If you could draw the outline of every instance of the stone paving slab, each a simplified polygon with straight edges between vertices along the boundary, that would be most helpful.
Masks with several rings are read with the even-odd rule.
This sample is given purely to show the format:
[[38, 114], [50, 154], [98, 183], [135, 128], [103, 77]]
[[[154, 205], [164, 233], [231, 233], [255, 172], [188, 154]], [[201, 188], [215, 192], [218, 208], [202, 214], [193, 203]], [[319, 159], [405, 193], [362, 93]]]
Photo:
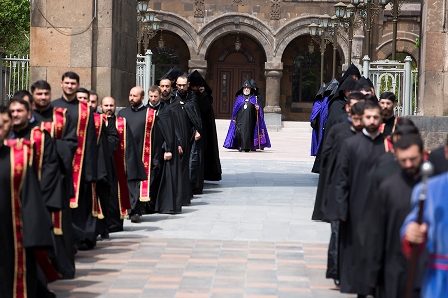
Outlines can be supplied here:
[[[308, 123], [290, 123], [284, 132], [270, 132], [272, 147], [263, 151], [246, 153], [220, 148], [223, 177], [222, 181], [205, 183], [204, 194], [195, 197], [191, 205], [183, 208], [183, 213], [174, 215], [156, 214], [143, 216], [143, 222], [135, 225], [126, 219], [123, 232], [111, 234], [110, 240], [99, 241], [97, 247], [90, 251], [80, 251], [76, 257], [77, 274], [75, 280], [60, 280], [49, 286], [60, 297], [221, 297], [316, 297], [320, 298], [341, 297], [354, 297], [340, 294], [335, 288], [332, 280], [325, 279], [326, 256], [330, 230], [328, 224], [310, 221], [318, 177], [310, 172], [314, 158], [309, 156], [311, 134], [306, 132]], [[219, 144], [223, 144], [229, 120], [217, 120]]]

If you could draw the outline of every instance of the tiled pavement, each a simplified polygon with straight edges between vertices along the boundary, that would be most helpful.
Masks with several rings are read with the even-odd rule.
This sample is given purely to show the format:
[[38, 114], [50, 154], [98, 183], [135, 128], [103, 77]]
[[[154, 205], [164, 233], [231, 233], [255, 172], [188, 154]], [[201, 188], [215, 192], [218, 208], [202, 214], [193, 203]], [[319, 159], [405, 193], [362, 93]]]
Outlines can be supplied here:
[[[124, 232], [112, 234], [110, 240], [100, 241], [94, 250], [79, 253], [76, 257], [77, 272], [75, 280], [56, 281], [49, 286], [60, 297], [289, 297], [349, 297], [341, 294], [334, 288], [333, 281], [325, 279], [326, 253], [329, 236], [329, 228], [327, 224], [310, 221], [318, 175], [310, 174], [313, 158], [308, 157], [310, 134], [307, 126], [292, 123], [281, 132], [270, 132], [273, 148], [258, 153], [243, 153], [222, 149], [220, 153], [223, 170], [223, 181], [206, 184], [203, 195], [196, 196], [191, 205], [183, 208], [183, 213], [176, 215], [144, 215], [142, 224], [133, 224], [126, 220]], [[217, 121], [220, 144], [225, 136], [228, 121]]]

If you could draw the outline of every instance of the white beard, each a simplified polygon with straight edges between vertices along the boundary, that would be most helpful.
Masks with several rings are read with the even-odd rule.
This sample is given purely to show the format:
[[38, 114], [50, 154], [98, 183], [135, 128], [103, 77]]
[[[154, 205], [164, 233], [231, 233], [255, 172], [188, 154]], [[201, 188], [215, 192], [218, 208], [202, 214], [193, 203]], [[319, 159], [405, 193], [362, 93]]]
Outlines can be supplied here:
[[245, 91], [243, 91], [243, 94], [246, 96], [250, 94], [250, 90], [249, 92]]

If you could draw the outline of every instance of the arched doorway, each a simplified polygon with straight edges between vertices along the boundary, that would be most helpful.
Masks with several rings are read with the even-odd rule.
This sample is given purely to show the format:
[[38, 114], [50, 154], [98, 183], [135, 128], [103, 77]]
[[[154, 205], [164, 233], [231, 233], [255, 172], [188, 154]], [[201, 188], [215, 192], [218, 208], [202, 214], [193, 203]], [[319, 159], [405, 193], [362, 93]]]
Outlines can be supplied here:
[[[176, 34], [168, 31], [164, 29], [163, 33], [160, 30], [155, 37], [150, 40], [149, 47], [153, 54], [152, 58], [152, 62], [155, 67], [155, 72], [154, 77], [156, 81], [163, 75], [172, 67], [176, 65], [183, 71], [188, 73], [188, 62], [190, 59], [190, 53], [187, 45], [183, 39]], [[162, 47], [158, 47], [158, 42], [160, 38], [160, 33], [163, 34], [164, 46]]]
[[[312, 41], [311, 36], [307, 35], [296, 37], [285, 49], [282, 56], [283, 68], [283, 75], [281, 79], [281, 88], [282, 92], [280, 100], [280, 105], [282, 109], [282, 116], [284, 120], [293, 121], [308, 121], [311, 111], [314, 98], [320, 86], [320, 62], [321, 56], [318, 45]], [[331, 45], [327, 45], [324, 55], [324, 82], [328, 83], [332, 78], [333, 49]], [[336, 77], [340, 76], [342, 65], [339, 51], [337, 51], [336, 58]]]
[[266, 60], [264, 53], [259, 45], [250, 37], [239, 34], [241, 49], [235, 49], [236, 34], [232, 34], [221, 38], [214, 42], [208, 49], [207, 60], [209, 64], [207, 72], [207, 80], [214, 90], [213, 95], [214, 99], [213, 106], [216, 118], [225, 119], [229, 119], [232, 113], [232, 109], [235, 101], [235, 94], [246, 79], [254, 79], [262, 92], [262, 98], [264, 98], [264, 88], [265, 84], [264, 71], [264, 63]]

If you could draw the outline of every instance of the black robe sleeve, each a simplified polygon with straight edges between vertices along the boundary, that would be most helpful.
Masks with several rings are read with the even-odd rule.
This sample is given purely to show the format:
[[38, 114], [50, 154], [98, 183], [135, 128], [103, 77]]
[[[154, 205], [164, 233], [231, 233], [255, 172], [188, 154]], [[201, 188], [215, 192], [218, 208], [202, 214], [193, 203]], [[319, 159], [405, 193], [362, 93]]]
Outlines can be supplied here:
[[351, 154], [348, 147], [347, 142], [344, 142], [341, 147], [341, 149], [338, 154], [336, 166], [335, 193], [335, 199], [337, 203], [338, 207], [333, 217], [328, 220], [347, 219], [348, 217], [348, 207], [349, 185], [349, 179], [348, 181], [350, 175], [349, 171], [350, 167], [350, 162]]
[[191, 122], [196, 130], [202, 135], [202, 123], [199, 110], [198, 102], [195, 93], [191, 91], [189, 91], [187, 95], [186, 103], [185, 103], [184, 107], [187, 114]]
[[45, 138], [44, 143], [44, 153], [42, 159], [41, 177], [40, 182], [42, 194], [46, 205], [50, 211], [54, 211], [61, 210], [64, 206], [62, 195], [62, 183], [59, 164], [57, 150], [55, 141], [47, 131], [44, 131]]
[[97, 161], [98, 151], [96, 141], [96, 134], [94, 120], [93, 111], [91, 111], [88, 124], [86, 140], [83, 166], [84, 182], [93, 182], [97, 180]]
[[126, 145], [126, 166], [127, 170], [126, 172], [128, 181], [142, 181], [147, 179], [146, 173], [141, 157], [138, 156], [137, 150], [133, 135], [131, 129], [126, 122], [126, 132], [127, 136]]
[[72, 165], [73, 157], [77, 148], [78, 142], [75, 125], [70, 117], [66, 114], [66, 122], [62, 138], [57, 140], [56, 141], [56, 145], [59, 158], [66, 172], [64, 173], [72, 173]]

